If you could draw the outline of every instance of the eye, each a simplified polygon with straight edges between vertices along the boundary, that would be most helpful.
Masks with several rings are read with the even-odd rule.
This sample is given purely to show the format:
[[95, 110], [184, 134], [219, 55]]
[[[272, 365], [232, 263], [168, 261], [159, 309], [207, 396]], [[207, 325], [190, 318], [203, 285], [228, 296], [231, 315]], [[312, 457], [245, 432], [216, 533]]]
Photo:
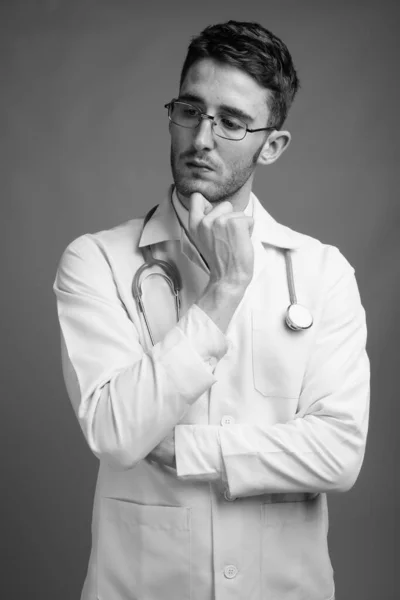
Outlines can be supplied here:
[[236, 131], [244, 128], [244, 126], [242, 122], [238, 120], [233, 117], [225, 116], [221, 116], [220, 119], [221, 126], [228, 130]]
[[188, 107], [183, 107], [183, 114], [188, 117], [196, 117], [199, 113], [200, 112], [196, 109], [192, 107], [186, 106]]

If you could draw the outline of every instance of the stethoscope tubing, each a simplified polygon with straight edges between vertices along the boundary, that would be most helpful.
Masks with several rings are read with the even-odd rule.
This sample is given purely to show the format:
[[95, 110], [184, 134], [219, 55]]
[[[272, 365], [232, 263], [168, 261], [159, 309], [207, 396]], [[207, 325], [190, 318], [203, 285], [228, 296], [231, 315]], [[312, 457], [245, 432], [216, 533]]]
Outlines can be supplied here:
[[286, 266], [286, 271], [290, 301], [290, 304], [297, 304], [297, 298], [295, 288], [294, 278], [293, 271], [293, 266], [291, 258], [290, 251], [285, 249], [284, 253]]

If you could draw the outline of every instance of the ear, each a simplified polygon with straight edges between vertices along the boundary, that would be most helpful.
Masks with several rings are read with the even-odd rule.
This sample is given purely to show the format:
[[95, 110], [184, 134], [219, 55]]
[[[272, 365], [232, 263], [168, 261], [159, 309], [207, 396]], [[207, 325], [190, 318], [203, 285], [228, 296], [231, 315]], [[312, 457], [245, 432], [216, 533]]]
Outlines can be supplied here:
[[278, 130], [273, 130], [269, 135], [258, 157], [257, 164], [264, 165], [268, 165], [274, 163], [288, 147], [291, 140], [291, 135], [288, 131]]

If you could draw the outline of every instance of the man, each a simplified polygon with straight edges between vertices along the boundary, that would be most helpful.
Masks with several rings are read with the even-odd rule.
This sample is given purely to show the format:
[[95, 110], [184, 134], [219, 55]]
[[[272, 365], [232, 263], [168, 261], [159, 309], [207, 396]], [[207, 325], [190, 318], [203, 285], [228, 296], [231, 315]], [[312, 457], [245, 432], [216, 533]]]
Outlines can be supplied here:
[[[191, 42], [183, 68], [178, 97], [168, 104], [173, 188], [149, 220], [135, 219], [113, 229], [78, 238], [64, 251], [55, 282], [62, 339], [63, 366], [68, 393], [89, 446], [100, 461], [92, 524], [93, 545], [82, 600], [122, 600], [326, 600], [334, 598], [334, 581], [327, 545], [328, 522], [326, 492], [347, 491], [355, 482], [362, 464], [368, 424], [369, 365], [365, 350], [366, 324], [352, 268], [338, 250], [280, 225], [268, 214], [251, 191], [256, 167], [274, 163], [288, 146], [291, 134], [282, 128], [299, 83], [287, 46], [259, 24], [231, 22], [207, 28]], [[141, 279], [147, 324], [131, 292], [149, 247], [155, 257], [177, 267], [182, 281], [180, 315], [177, 323], [168, 282], [153, 273]], [[286, 314], [289, 303], [302, 305], [300, 323]]]

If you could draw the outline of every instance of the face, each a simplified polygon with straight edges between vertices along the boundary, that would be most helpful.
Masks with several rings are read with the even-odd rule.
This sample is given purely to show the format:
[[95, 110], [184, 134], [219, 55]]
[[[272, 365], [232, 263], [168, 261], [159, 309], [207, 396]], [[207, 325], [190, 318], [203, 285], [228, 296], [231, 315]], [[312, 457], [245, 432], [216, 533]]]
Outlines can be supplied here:
[[[247, 133], [244, 139], [237, 141], [221, 138], [214, 134], [211, 120], [204, 118], [196, 129], [186, 128], [170, 123], [171, 145], [171, 168], [178, 195], [185, 204], [193, 192], [201, 192], [212, 204], [228, 199], [235, 205], [242, 208], [246, 206], [251, 188], [255, 168], [258, 163], [270, 131]], [[180, 90], [179, 99], [189, 102], [204, 112], [212, 116], [226, 112], [226, 106], [230, 109], [228, 114], [236, 114], [252, 129], [267, 127], [269, 112], [267, 104], [267, 90], [259, 85], [254, 79], [239, 69], [206, 58], [195, 63], [189, 70]]]

